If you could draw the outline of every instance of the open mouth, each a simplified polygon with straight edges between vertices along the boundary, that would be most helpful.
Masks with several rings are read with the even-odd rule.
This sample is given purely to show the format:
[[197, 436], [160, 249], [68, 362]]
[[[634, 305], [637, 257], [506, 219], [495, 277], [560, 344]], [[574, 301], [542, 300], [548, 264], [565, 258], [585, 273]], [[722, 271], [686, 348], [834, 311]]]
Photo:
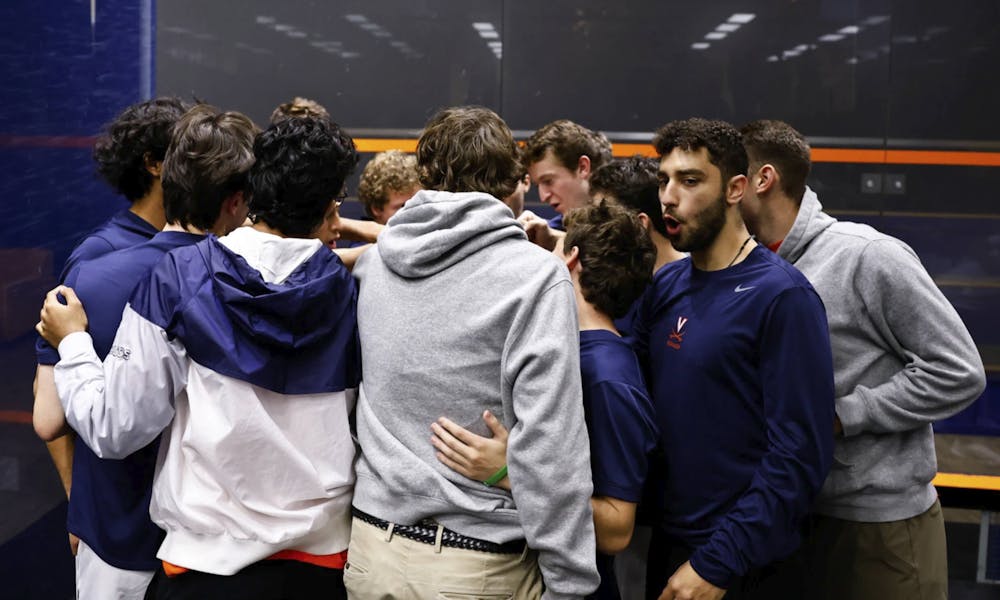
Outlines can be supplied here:
[[673, 217], [668, 215], [664, 215], [664, 223], [666, 228], [667, 234], [672, 236], [678, 234], [680, 230], [681, 224], [677, 219]]

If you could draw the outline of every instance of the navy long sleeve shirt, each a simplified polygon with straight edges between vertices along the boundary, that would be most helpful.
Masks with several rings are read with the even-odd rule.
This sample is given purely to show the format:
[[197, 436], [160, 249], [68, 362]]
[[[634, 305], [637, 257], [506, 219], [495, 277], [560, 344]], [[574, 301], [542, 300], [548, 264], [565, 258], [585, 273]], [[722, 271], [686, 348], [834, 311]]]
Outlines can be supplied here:
[[648, 370], [649, 384], [665, 459], [665, 474], [660, 523], [666, 533], [691, 549], [691, 565], [705, 580], [724, 588], [752, 569], [785, 557], [799, 546], [801, 525], [832, 464], [834, 397], [831, 349], [823, 304], [807, 280], [796, 269], [761, 246], [756, 248], [740, 264], [718, 271], [699, 271], [688, 258], [660, 269], [638, 313], [634, 343]]

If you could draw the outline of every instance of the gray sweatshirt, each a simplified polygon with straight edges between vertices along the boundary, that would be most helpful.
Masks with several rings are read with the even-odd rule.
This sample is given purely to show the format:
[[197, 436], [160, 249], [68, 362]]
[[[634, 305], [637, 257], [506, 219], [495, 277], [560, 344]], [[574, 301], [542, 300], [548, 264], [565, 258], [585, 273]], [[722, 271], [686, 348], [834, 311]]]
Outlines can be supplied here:
[[[499, 542], [524, 538], [538, 553], [547, 598], [582, 597], [596, 588], [595, 539], [590, 502], [592, 491], [588, 438], [583, 412], [574, 290], [566, 268], [551, 254], [530, 243], [505, 204], [486, 194], [420, 191], [397, 213], [374, 249], [363, 255], [353, 271], [359, 282], [358, 319], [363, 359], [363, 380], [356, 414], [360, 448], [354, 504], [358, 509], [389, 521], [408, 525], [428, 517], [464, 535]], [[493, 412], [510, 431], [507, 457], [512, 494], [456, 474], [436, 459], [429, 426], [441, 415], [486, 436], [481, 416], [485, 408]]]
[[804, 273], [823, 300], [827, 311], [834, 362], [837, 413], [845, 434], [836, 440], [833, 467], [817, 501], [817, 513], [848, 520], [878, 523], [909, 518], [925, 512], [937, 498], [931, 482], [937, 470], [932, 423], [955, 414], [973, 402], [986, 387], [983, 362], [964, 323], [907, 245], [866, 225], [839, 221], [825, 213], [814, 191], [807, 189], [796, 219], [777, 253]]

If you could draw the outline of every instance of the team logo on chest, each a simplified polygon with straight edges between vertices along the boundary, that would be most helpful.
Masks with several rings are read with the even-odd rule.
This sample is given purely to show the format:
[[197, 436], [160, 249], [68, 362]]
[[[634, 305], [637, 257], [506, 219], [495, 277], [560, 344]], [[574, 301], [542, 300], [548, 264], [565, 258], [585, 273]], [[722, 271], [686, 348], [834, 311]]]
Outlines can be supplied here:
[[669, 335], [667, 342], [668, 346], [676, 350], [679, 350], [683, 341], [683, 337], [685, 333], [683, 329], [688, 321], [687, 317], [680, 316], [674, 329]]

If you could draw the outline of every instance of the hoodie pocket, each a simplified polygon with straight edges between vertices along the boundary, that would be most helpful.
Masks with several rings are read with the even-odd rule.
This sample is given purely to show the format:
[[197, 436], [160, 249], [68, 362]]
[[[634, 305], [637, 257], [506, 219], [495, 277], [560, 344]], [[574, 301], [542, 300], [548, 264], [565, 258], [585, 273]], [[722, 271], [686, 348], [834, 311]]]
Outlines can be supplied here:
[[837, 440], [834, 447], [833, 456], [834, 469], [842, 469], [846, 470], [852, 468], [854, 463], [852, 459], [852, 455], [848, 447], [841, 440]]

